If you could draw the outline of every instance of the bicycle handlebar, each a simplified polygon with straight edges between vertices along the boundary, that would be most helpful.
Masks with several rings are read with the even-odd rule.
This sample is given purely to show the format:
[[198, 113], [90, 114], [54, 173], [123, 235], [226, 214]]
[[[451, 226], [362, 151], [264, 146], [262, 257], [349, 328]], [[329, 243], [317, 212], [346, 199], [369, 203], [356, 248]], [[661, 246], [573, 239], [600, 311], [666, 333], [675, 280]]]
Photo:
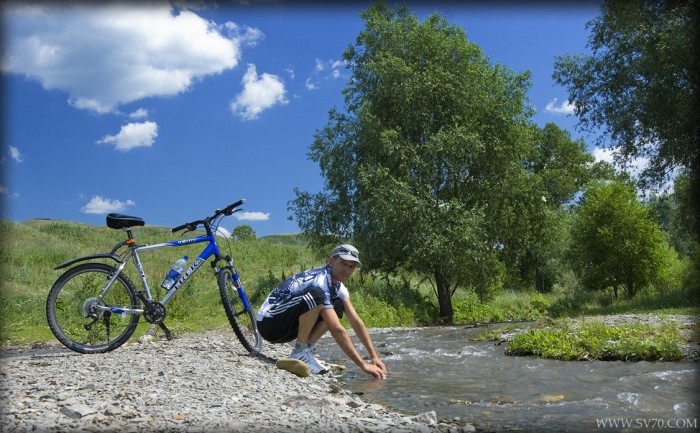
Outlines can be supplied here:
[[204, 224], [208, 224], [212, 220], [216, 218], [221, 215], [229, 216], [235, 212], [237, 207], [243, 205], [246, 201], [245, 199], [241, 199], [236, 202], [228, 206], [222, 210], [217, 209], [212, 216], [208, 217], [204, 219], [190, 222], [183, 224], [172, 229], [172, 233], [180, 231], [184, 229], [191, 231], [195, 230], [199, 225]]

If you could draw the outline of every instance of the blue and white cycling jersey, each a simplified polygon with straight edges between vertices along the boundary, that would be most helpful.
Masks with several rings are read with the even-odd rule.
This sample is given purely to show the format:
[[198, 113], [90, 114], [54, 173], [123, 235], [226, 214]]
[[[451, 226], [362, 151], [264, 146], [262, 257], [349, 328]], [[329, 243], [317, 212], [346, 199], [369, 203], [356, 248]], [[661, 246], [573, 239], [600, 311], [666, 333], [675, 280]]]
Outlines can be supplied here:
[[257, 319], [259, 321], [266, 317], [273, 317], [271, 310], [280, 307], [293, 300], [298, 301], [299, 296], [303, 296], [310, 287], [317, 287], [322, 289], [324, 295], [323, 300], [323, 308], [334, 308], [333, 301], [336, 298], [344, 300], [349, 298], [349, 292], [342, 282], [332, 284], [330, 265], [305, 271], [297, 274], [287, 279], [271, 292], [261, 307], [258, 312]]

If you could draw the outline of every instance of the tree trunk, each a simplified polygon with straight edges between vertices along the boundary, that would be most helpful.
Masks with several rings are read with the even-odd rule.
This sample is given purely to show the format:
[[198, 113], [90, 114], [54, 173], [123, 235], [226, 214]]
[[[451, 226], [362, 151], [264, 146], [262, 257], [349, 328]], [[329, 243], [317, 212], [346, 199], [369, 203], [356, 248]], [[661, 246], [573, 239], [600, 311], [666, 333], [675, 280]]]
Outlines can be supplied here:
[[544, 281], [539, 271], [539, 268], [535, 268], [535, 284], [536, 292], [541, 293], [545, 291], [544, 285]]
[[453, 310], [451, 302], [451, 293], [448, 279], [443, 276], [438, 270], [434, 274], [436, 282], [440, 317], [447, 323], [452, 323], [453, 319]]

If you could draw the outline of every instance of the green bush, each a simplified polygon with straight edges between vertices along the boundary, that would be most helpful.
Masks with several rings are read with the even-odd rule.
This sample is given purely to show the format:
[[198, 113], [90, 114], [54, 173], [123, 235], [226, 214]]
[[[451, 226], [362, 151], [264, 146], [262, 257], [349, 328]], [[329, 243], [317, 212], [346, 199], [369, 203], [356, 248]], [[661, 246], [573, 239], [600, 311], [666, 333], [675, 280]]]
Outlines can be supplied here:
[[433, 323], [438, 311], [435, 302], [428, 295], [422, 294], [418, 288], [412, 286], [411, 280], [405, 277], [398, 277], [380, 276], [364, 273], [360, 270], [346, 283], [350, 291], [353, 304], [367, 326], [372, 327], [389, 327], [427, 325]]
[[620, 326], [608, 326], [599, 321], [587, 322], [582, 321], [572, 327], [568, 322], [564, 322], [553, 328], [535, 329], [516, 335], [508, 345], [505, 351], [507, 355], [525, 355], [566, 361], [575, 360], [593, 360], [654, 361], [658, 360], [675, 361], [683, 359], [683, 354], [678, 345], [684, 342], [676, 323], [667, 323], [657, 327], [647, 324], [628, 324]]

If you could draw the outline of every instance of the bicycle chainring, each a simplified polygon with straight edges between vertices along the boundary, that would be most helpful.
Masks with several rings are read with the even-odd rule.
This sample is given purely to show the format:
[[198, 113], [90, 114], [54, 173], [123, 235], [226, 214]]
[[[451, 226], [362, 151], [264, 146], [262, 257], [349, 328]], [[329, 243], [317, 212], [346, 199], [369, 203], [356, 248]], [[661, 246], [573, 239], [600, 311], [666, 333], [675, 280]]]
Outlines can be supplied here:
[[166, 315], [166, 309], [164, 305], [159, 302], [151, 302], [152, 309], [144, 308], [144, 317], [147, 322], [153, 324], [160, 324], [164, 319]]

